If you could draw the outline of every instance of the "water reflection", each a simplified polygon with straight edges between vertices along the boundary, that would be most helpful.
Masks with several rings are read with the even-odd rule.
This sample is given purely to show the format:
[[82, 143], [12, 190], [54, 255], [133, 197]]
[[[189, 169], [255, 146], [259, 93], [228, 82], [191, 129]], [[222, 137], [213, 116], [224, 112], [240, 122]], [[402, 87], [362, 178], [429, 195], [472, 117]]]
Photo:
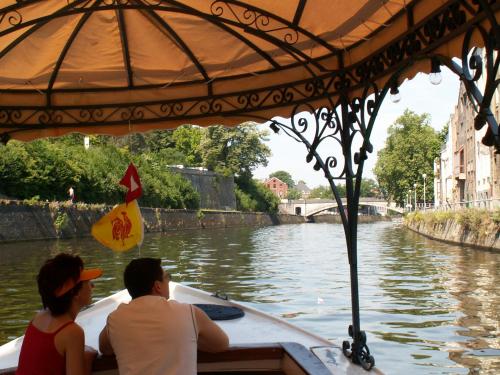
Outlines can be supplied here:
[[[394, 332], [382, 330], [376, 334], [382, 335], [384, 340], [391, 340], [407, 343], [411, 342], [418, 346], [420, 351], [448, 351], [448, 358], [458, 365], [446, 370], [441, 369], [439, 373], [496, 373], [500, 372], [499, 311], [500, 294], [499, 279], [500, 271], [499, 254], [474, 250], [469, 248], [447, 245], [430, 240], [403, 229], [396, 229], [392, 231], [386, 231], [383, 240], [387, 244], [391, 244], [380, 253], [385, 260], [381, 262], [387, 276], [381, 277], [380, 285], [395, 306], [383, 310], [386, 314], [394, 316], [395, 320], [383, 322]], [[428, 354], [420, 356], [413, 356], [424, 366], [436, 366], [435, 362], [428, 360]], [[409, 321], [405, 315], [410, 315]]]
[[[500, 371], [499, 314], [499, 294], [500, 255], [447, 245], [429, 240], [386, 222], [359, 226], [359, 260], [361, 321], [378, 366], [388, 374], [496, 373]], [[212, 292], [220, 291], [265, 311], [282, 317], [307, 329], [338, 342], [347, 338], [347, 328], [351, 319], [349, 273], [343, 231], [339, 225], [325, 224], [303, 224], [250, 229], [204, 230], [182, 231], [146, 236], [140, 255], [159, 257], [177, 281]], [[43, 241], [0, 245], [0, 344], [20, 335], [33, 314], [40, 306], [34, 277], [43, 261], [61, 251], [79, 253], [89, 266], [101, 266], [106, 275], [97, 281], [93, 296], [96, 300], [122, 289], [122, 272], [128, 262], [139, 255], [137, 251], [116, 255], [89, 239], [70, 241]]]

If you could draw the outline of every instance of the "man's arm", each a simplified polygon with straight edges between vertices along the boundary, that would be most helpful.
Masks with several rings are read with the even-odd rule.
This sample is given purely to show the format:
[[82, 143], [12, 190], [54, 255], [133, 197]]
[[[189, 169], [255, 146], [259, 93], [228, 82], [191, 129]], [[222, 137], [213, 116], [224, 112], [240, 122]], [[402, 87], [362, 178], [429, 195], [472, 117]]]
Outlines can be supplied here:
[[100, 352], [104, 355], [110, 355], [114, 354], [114, 352], [113, 348], [109, 339], [108, 329], [108, 325], [106, 324], [100, 333], [99, 338], [99, 348]]
[[193, 307], [198, 326], [199, 335], [198, 336], [198, 349], [207, 352], [220, 352], [228, 349], [229, 343], [228, 337], [224, 331], [206, 315], [207, 314], [194, 305]]

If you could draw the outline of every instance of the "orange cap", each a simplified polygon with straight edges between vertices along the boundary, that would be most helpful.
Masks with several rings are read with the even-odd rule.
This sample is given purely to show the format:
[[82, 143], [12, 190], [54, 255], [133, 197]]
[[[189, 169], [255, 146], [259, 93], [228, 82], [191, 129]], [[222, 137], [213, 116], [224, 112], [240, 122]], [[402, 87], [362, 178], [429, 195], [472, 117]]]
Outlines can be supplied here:
[[96, 269], [82, 269], [79, 278], [76, 282], [71, 278], [65, 281], [62, 286], [57, 289], [54, 294], [57, 298], [65, 294], [70, 290], [76, 286], [79, 282], [86, 281], [98, 278], [103, 274], [102, 269], [94, 268]]

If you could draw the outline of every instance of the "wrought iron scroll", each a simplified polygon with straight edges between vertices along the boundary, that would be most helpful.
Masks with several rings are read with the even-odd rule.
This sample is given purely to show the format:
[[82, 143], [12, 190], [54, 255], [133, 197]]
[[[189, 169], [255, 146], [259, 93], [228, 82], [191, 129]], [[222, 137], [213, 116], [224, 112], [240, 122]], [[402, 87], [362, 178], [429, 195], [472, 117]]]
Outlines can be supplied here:
[[[478, 24], [468, 30], [465, 35], [462, 48], [461, 64], [454, 60], [440, 56], [437, 56], [441, 63], [449, 67], [454, 73], [458, 75], [463, 82], [470, 100], [473, 103], [476, 114], [474, 122], [474, 126], [476, 130], [480, 130], [487, 124], [486, 132], [481, 142], [487, 146], [494, 146], [497, 153], [500, 153], [500, 139], [498, 122], [491, 110], [491, 104], [493, 96], [500, 83], [500, 78], [498, 71], [500, 64], [500, 27], [495, 19], [493, 11], [488, 3], [480, 1], [478, 3], [489, 16], [491, 27], [489, 30]], [[473, 35], [479, 35], [482, 40], [483, 49], [476, 48], [472, 43]]]
[[[350, 99], [346, 95], [342, 95], [335, 100], [328, 96], [329, 106], [316, 109], [308, 104], [294, 106], [289, 123], [272, 120], [270, 127], [276, 134], [280, 130], [298, 142], [303, 143], [306, 148], [306, 163], [314, 162], [313, 169], [323, 172], [329, 183], [338, 206], [344, 229], [349, 260], [351, 277], [352, 323], [347, 331], [354, 341], [343, 341], [343, 353], [354, 362], [369, 370], [374, 366], [375, 361], [368, 348], [365, 333], [360, 327], [359, 300], [357, 265], [357, 226], [360, 189], [364, 162], [373, 149], [369, 139], [378, 111], [391, 85], [398, 77], [401, 71], [397, 71], [381, 90], [374, 83], [368, 83], [360, 96]], [[336, 184], [338, 180], [345, 181], [347, 204], [343, 203]]]
[[[307, 67], [313, 78], [264, 88], [259, 90], [235, 92], [219, 95], [211, 91], [204, 97], [146, 102], [121, 103], [113, 105], [85, 106], [75, 108], [68, 106], [14, 106], [2, 107], [0, 102], [0, 128], [18, 131], [40, 129], [51, 126], [43, 119], [47, 118], [61, 120], [51, 125], [65, 127], [115, 125], [125, 125], [123, 113], [133, 113], [142, 108], [142, 116], [131, 116], [135, 126], [161, 121], [177, 120], [194, 121], [201, 117], [214, 116], [250, 115], [254, 112], [285, 106], [317, 101], [326, 96], [335, 97], [341, 92], [360, 90], [366, 82], [374, 82], [400, 69], [410, 62], [423, 57], [446, 40], [465, 31], [470, 20], [476, 20], [479, 25], [490, 14], [484, 12], [485, 4], [457, 1], [438, 10], [430, 18], [415, 25], [404, 35], [360, 63], [338, 71], [315, 74]], [[210, 21], [242, 28], [252, 28], [257, 36], [261, 36], [296, 57], [293, 47], [302, 42], [289, 44], [268, 30], [262, 31], [263, 22], [256, 19], [264, 19], [273, 25], [272, 30], [295, 30], [305, 43], [318, 43], [317, 39], [312, 39], [299, 28], [293, 29], [294, 25], [285, 23], [278, 17], [262, 13], [252, 8], [242, 8], [239, 1], [213, 1], [211, 10], [221, 15], [196, 13], [174, 1], [150, 0], [146, 1], [110, 0], [99, 2], [76, 0], [68, 0], [69, 5], [52, 15], [30, 20], [22, 19], [22, 8], [32, 3], [28, 0], [0, 10], [0, 35], [12, 32], [20, 28], [47, 22], [51, 18], [62, 17], [70, 14], [85, 13], [109, 9], [147, 9], [151, 11], [178, 12], [195, 15]], [[71, 89], [29, 89], [29, 85], [24, 90], [54, 95], [63, 94]], [[133, 86], [133, 89], [161, 89], [166, 84]], [[488, 52], [494, 50], [499, 42], [494, 30], [494, 42], [489, 42]], [[186, 84], [196, 84], [196, 81], [167, 83], [171, 87]], [[92, 88], [85, 91], [94, 92], [107, 91], [102, 88]], [[494, 139], [498, 133], [497, 128], [490, 126]], [[486, 115], [486, 122], [491, 123], [490, 115]], [[495, 68], [497, 62], [485, 65]], [[498, 8], [498, 3], [490, 3], [492, 7]], [[227, 9], [229, 5], [237, 17]], [[15, 92], [15, 90], [2, 90], [2, 92]], [[242, 14], [252, 14], [242, 19]], [[221, 6], [226, 7], [224, 11], [218, 10]], [[274, 69], [286, 69], [275, 65]], [[117, 87], [112, 90], [129, 89]], [[484, 108], [481, 113], [488, 112]]]

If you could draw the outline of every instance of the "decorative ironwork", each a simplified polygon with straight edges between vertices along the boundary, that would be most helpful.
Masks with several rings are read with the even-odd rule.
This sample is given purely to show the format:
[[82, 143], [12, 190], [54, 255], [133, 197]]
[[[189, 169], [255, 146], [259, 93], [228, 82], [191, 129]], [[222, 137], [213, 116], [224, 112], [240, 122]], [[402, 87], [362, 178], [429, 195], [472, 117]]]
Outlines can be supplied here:
[[[375, 361], [368, 348], [365, 334], [360, 327], [359, 301], [357, 267], [357, 224], [360, 189], [364, 162], [373, 149], [369, 139], [379, 109], [393, 82], [397, 81], [398, 76], [401, 72], [397, 71], [381, 90], [374, 83], [366, 83], [361, 95], [350, 100], [347, 95], [336, 97], [336, 101], [323, 90], [318, 82], [311, 84], [311, 91], [318, 90], [326, 95], [329, 106], [316, 109], [310, 104], [298, 105], [293, 108], [289, 124], [273, 120], [269, 126], [276, 134], [281, 130], [296, 141], [305, 145], [307, 153], [306, 162], [315, 161], [313, 169], [322, 170], [329, 183], [338, 206], [345, 233], [350, 269], [351, 282], [352, 314], [353, 323], [349, 327], [349, 336], [353, 338], [353, 342], [343, 341], [343, 353], [354, 362], [369, 370], [374, 366]], [[346, 182], [346, 205], [341, 198], [336, 183], [338, 179]]]
[[259, 31], [270, 34], [275, 35], [275, 38], [281, 40], [291, 46], [299, 41], [299, 32], [297, 28], [285, 21], [277, 23], [269, 14], [264, 14], [255, 8], [251, 8], [247, 6], [244, 7], [240, 5], [234, 4], [230, 1], [218, 0], [211, 3], [211, 11], [214, 16], [229, 19], [234, 19], [236, 22]]
[[[446, 65], [455, 73], [459, 75], [465, 86], [468, 95], [475, 108], [476, 114], [474, 124], [475, 130], [480, 130], [487, 124], [489, 125], [481, 142], [487, 146], [494, 146], [497, 153], [500, 153], [500, 141], [499, 128], [497, 120], [490, 109], [493, 96], [500, 83], [498, 75], [498, 71], [500, 64], [500, 56], [498, 52], [500, 48], [500, 28], [495, 20], [490, 30], [486, 30], [483, 26], [477, 25], [467, 30], [463, 43], [461, 65], [456, 61], [439, 56], [440, 62]], [[479, 35], [483, 39], [484, 49], [480, 50], [472, 45], [472, 38], [473, 34]], [[481, 7], [491, 10], [487, 4], [481, 3]]]
[[[222, 30], [235, 34], [234, 29], [240, 29], [270, 43], [295, 60], [287, 66], [280, 66], [269, 56], [243, 37], [241, 39], [268, 61], [273, 68], [258, 74], [265, 74], [302, 66], [311, 78], [258, 89], [219, 94], [209, 87], [205, 96], [181, 99], [79, 106], [54, 106], [50, 104], [38, 106], [0, 106], [0, 127], [10, 132], [57, 127], [72, 127], [87, 128], [133, 123], [135, 127], [142, 124], [173, 121], [194, 122], [198, 118], [236, 116], [260, 117], [256, 113], [274, 108], [292, 107], [290, 124], [271, 121], [271, 129], [276, 132], [280, 130], [306, 146], [306, 161], [313, 164], [314, 169], [323, 172], [336, 199], [344, 228], [350, 267], [352, 310], [352, 323], [349, 327], [349, 335], [354, 342], [343, 342], [343, 351], [352, 361], [369, 370], [375, 364], [367, 345], [366, 336], [360, 326], [357, 260], [357, 213], [364, 162], [373, 149], [369, 139], [379, 109], [388, 92], [396, 93], [400, 74], [415, 60], [433, 58], [433, 72], [440, 68], [436, 60], [448, 66], [460, 76], [477, 105], [476, 130], [489, 124], [484, 143], [500, 148], [498, 126], [489, 108], [493, 94], [498, 85], [500, 30], [494, 15], [500, 7], [499, 2], [482, 0], [472, 2], [457, 0], [437, 10], [428, 18], [413, 25], [412, 5], [406, 9], [409, 27], [407, 32], [358, 63], [335, 71], [327, 71], [322, 64], [325, 59], [337, 59], [341, 67], [344, 54], [350, 51], [339, 51], [320, 38], [300, 28], [297, 21], [292, 23], [277, 16], [235, 0], [218, 0], [212, 2], [207, 14], [173, 0], [104, 0], [95, 2], [87, 0], [67, 0], [67, 5], [55, 13], [28, 20], [24, 19], [22, 9], [34, 1], [26, 0], [0, 10], [0, 36], [31, 26], [31, 30], [55, 18], [104, 10], [142, 9], [151, 14], [157, 11], [188, 14], [216, 25]], [[177, 85], [191, 85], [216, 81], [192, 55], [191, 60], [203, 74], [204, 80], [158, 85], [134, 86], [129, 65], [129, 87], [85, 89], [80, 91], [93, 92], [106, 92], [125, 89], [134, 90], [156, 89]], [[454, 61], [435, 54], [434, 50], [447, 41], [465, 33], [461, 66]], [[471, 45], [473, 34], [476, 30], [484, 40], [486, 63]], [[320, 45], [328, 51], [320, 58], [312, 58], [301, 51], [306, 46]], [[23, 90], [50, 95], [72, 93], [69, 89], [52, 89], [56, 75], [55, 73], [47, 90]], [[341, 201], [336, 183], [339, 179], [346, 182], [346, 204]], [[485, 77], [485, 91], [481, 93], [478, 82], [480, 77]], [[4, 132], [0, 137], [0, 142], [7, 142], [10, 135]], [[489, 29], [483, 24], [486, 19], [491, 20]], [[63, 55], [56, 64], [61, 67]], [[316, 103], [322, 103], [323, 107], [316, 109]], [[165, 29], [173, 36], [175, 31]], [[300, 18], [300, 8], [295, 18]], [[122, 31], [122, 41], [127, 39]]]
[[[456, 2], [438, 11], [430, 19], [415, 26], [405, 35], [358, 64], [342, 70], [312, 75], [311, 79], [269, 87], [260, 90], [246, 91], [224, 95], [209, 92], [206, 97], [173, 100], [166, 100], [162, 102], [141, 102], [99, 106], [101, 111], [108, 114], [103, 116], [102, 121], [110, 121], [105, 126], [125, 123], [112, 114], [125, 108], [143, 107], [147, 109], [142, 121], [149, 122], [173, 119], [184, 116], [186, 120], [193, 120], [203, 115], [224, 115], [249, 114], [253, 111], [277, 107], [286, 104], [312, 103], [326, 96], [337, 97], [340, 92], [359, 90], [368, 81], [374, 82], [382, 78], [389, 72], [393, 72], [407, 65], [412, 61], [423, 57], [432, 49], [455, 34], [461, 32], [465, 21], [472, 17], [479, 22], [488, 16], [480, 12], [481, 6], [472, 7], [469, 3]], [[74, 6], [57, 12], [51, 17], [59, 17], [71, 13], [96, 11], [100, 9], [138, 9], [142, 8], [181, 12], [188, 12], [188, 9], [171, 6], [171, 1], [152, 1], [141, 3], [121, 0], [113, 1], [91, 2], [79, 0], [70, 3]], [[15, 118], [6, 115], [0, 116], [0, 127], [9, 127], [28, 128], [45, 124], [35, 121], [40, 118], [39, 113], [45, 111], [46, 107], [23, 107], [21, 116]], [[70, 107], [49, 107], [63, 117], [62, 125], [66, 126], [83, 125], [93, 125], [92, 117], [86, 118], [79, 116], [79, 110], [95, 110], [95, 106], [82, 107], [77, 110]], [[0, 105], [0, 112], [11, 111], [17, 108], [10, 106], [6, 108]], [[161, 88], [157, 86], [135, 86], [136, 89]], [[53, 94], [72, 90], [57, 90], [50, 87], [49, 91]], [[175, 111], [169, 110], [165, 111], [161, 108], [183, 108]], [[88, 89], [96, 92], [110, 89]], [[212, 15], [197, 15], [213, 19]], [[217, 1], [212, 4], [233, 3]], [[219, 22], [228, 21], [218, 17]], [[21, 3], [15, 11], [20, 11]], [[46, 16], [42, 22], [48, 22]], [[46, 90], [35, 90], [42, 93]], [[24, 24], [20, 22], [16, 27]], [[240, 24], [242, 28], [248, 26]]]

